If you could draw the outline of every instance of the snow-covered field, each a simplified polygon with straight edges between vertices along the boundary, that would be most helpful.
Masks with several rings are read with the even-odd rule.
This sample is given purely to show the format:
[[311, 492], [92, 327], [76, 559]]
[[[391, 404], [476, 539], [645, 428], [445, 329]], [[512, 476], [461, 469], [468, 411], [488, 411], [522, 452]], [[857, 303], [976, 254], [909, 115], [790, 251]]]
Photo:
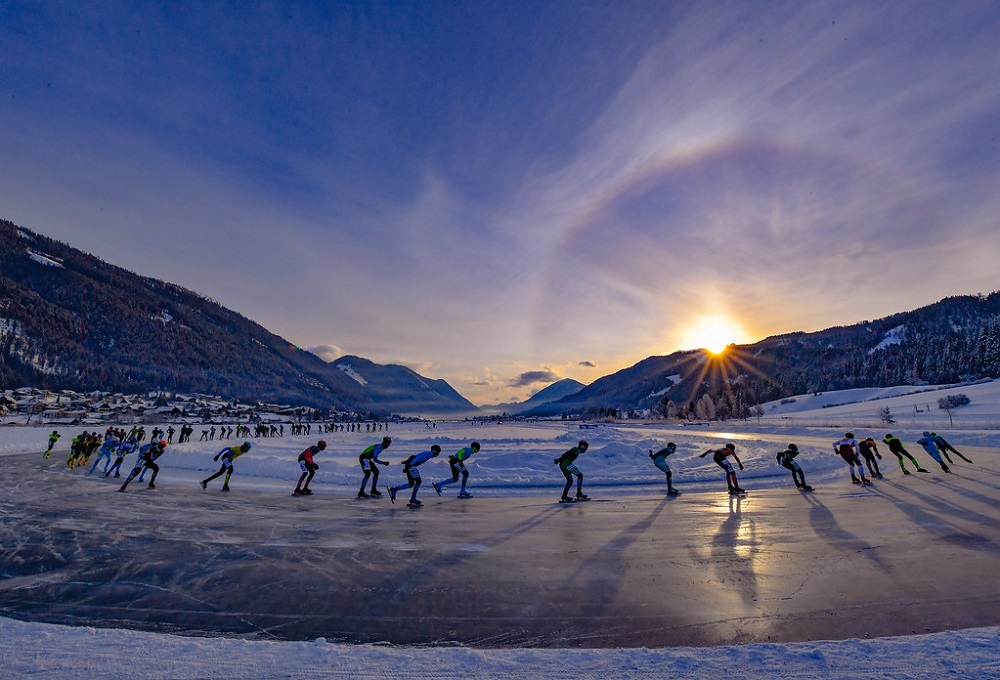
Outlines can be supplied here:
[[[679, 450], [669, 459], [676, 486], [686, 494], [717, 493], [725, 486], [720, 469], [698, 453], [732, 440], [747, 469], [740, 476], [741, 485], [750, 491], [791, 486], [788, 472], [775, 463], [774, 454], [790, 442], [798, 443], [807, 481], [817, 487], [844, 486], [848, 471], [831, 446], [846, 430], [881, 441], [887, 431], [897, 435], [927, 468], [934, 464], [915, 441], [924, 429], [936, 430], [980, 465], [997, 472], [1000, 449], [1000, 381], [908, 394], [909, 388], [805, 396], [767, 407], [761, 420], [693, 425], [639, 422], [581, 426], [577, 422], [477, 424], [463, 422], [393, 425], [388, 432], [331, 434], [252, 440], [253, 450], [238, 460], [231, 487], [288, 496], [299, 473], [295, 458], [304, 447], [322, 437], [330, 446], [316, 458], [321, 466], [313, 485], [317, 498], [352, 498], [361, 479], [356, 454], [388, 433], [393, 439], [379, 485], [403, 483], [399, 461], [438, 442], [447, 454], [476, 439], [483, 448], [471, 461], [470, 490], [482, 497], [558, 496], [563, 481], [552, 459], [584, 437], [592, 446], [577, 462], [586, 475], [586, 490], [596, 497], [627, 497], [663, 491], [663, 475], [650, 464], [647, 452], [674, 440]], [[890, 638], [694, 648], [574, 650], [530, 649], [485, 650], [451, 646], [349, 645], [316, 641], [282, 642], [172, 636], [158, 633], [62, 626], [0, 618], [1, 677], [453, 677], [659, 677], [678, 674], [690, 678], [746, 677], [913, 678], [961, 677], [1000, 678], [1000, 627]], [[163, 457], [158, 485], [185, 485], [202, 494], [195, 482], [218, 469], [211, 456], [236, 440], [171, 445]], [[7, 427], [0, 430], [0, 458], [45, 450], [47, 427]], [[953, 425], [936, 400], [947, 393], [966, 393], [972, 403], [952, 412]], [[444, 455], [422, 466], [425, 483], [450, 476]], [[96, 506], [106, 503], [111, 486], [97, 474], [92, 480]], [[63, 460], [73, 431], [64, 430], [52, 460]], [[898, 422], [888, 426], [878, 421], [876, 410], [888, 405]], [[894, 458], [881, 446], [883, 468], [899, 474]], [[59, 472], [85, 479], [86, 471]], [[421, 497], [434, 495], [426, 483]], [[218, 493], [219, 479], [209, 491]]]

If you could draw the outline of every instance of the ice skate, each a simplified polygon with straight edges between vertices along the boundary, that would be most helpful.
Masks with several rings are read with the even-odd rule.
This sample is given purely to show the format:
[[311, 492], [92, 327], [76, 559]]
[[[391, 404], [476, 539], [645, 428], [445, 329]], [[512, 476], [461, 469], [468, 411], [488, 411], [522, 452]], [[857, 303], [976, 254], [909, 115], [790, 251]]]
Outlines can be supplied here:
[[396, 493], [395, 489], [391, 487], [387, 487], [387, 491], [391, 502], [394, 504], [396, 499]]

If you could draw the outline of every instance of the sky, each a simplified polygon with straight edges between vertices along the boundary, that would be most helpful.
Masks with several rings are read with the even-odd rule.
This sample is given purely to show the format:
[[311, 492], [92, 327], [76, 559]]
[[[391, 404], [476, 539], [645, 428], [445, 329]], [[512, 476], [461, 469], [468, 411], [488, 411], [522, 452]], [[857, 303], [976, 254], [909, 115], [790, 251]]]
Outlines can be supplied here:
[[652, 355], [851, 323], [914, 309], [945, 297], [999, 290], [996, 262], [1000, 252], [1000, 7], [997, 3], [829, 2], [436, 2], [74, 3], [7, 0], [0, 13], [0, 216], [126, 268], [198, 291], [328, 360], [348, 353], [444, 379], [476, 405], [521, 400], [560, 377], [590, 382]]

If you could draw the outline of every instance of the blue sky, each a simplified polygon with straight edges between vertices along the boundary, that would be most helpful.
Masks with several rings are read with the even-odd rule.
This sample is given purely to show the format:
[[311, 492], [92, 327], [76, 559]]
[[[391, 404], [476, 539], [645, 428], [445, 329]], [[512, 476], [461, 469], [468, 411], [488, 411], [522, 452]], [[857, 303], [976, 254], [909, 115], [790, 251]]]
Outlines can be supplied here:
[[856, 322], [926, 305], [946, 296], [997, 290], [1000, 231], [1000, 7], [996, 2], [522, 2], [269, 3], [15, 2], [0, 5], [0, 216], [118, 264], [201, 292], [328, 359], [347, 352], [445, 379], [476, 404], [521, 399], [559, 377], [590, 381], [653, 355], [709, 344], [709, 333], [737, 341]]

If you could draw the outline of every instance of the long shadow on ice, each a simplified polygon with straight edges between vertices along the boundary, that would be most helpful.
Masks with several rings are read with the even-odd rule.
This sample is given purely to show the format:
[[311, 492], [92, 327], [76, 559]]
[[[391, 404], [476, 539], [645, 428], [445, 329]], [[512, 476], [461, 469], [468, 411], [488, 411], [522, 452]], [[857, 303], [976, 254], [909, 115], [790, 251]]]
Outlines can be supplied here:
[[856, 535], [843, 528], [839, 523], [834, 513], [829, 510], [814, 493], [804, 493], [804, 497], [810, 505], [809, 516], [810, 523], [816, 536], [817, 536], [839, 552], [847, 552], [861, 555], [875, 564], [880, 571], [887, 574], [892, 574], [892, 569], [882, 558], [878, 550], [878, 546], [874, 546]]
[[[893, 482], [883, 483], [899, 492], [910, 494], [916, 499], [939, 511], [940, 515], [928, 512], [916, 504], [887, 493], [882, 494], [884, 498], [894, 504], [914, 525], [938, 538], [961, 548], [988, 552], [1000, 557], [1000, 545], [995, 541], [981, 534], [944, 519], [941, 515], [949, 515], [978, 524], [990, 525], [993, 519], [953, 503]], [[955, 486], [956, 491], [968, 494], [966, 490]], [[984, 502], [995, 502], [980, 496]]]

